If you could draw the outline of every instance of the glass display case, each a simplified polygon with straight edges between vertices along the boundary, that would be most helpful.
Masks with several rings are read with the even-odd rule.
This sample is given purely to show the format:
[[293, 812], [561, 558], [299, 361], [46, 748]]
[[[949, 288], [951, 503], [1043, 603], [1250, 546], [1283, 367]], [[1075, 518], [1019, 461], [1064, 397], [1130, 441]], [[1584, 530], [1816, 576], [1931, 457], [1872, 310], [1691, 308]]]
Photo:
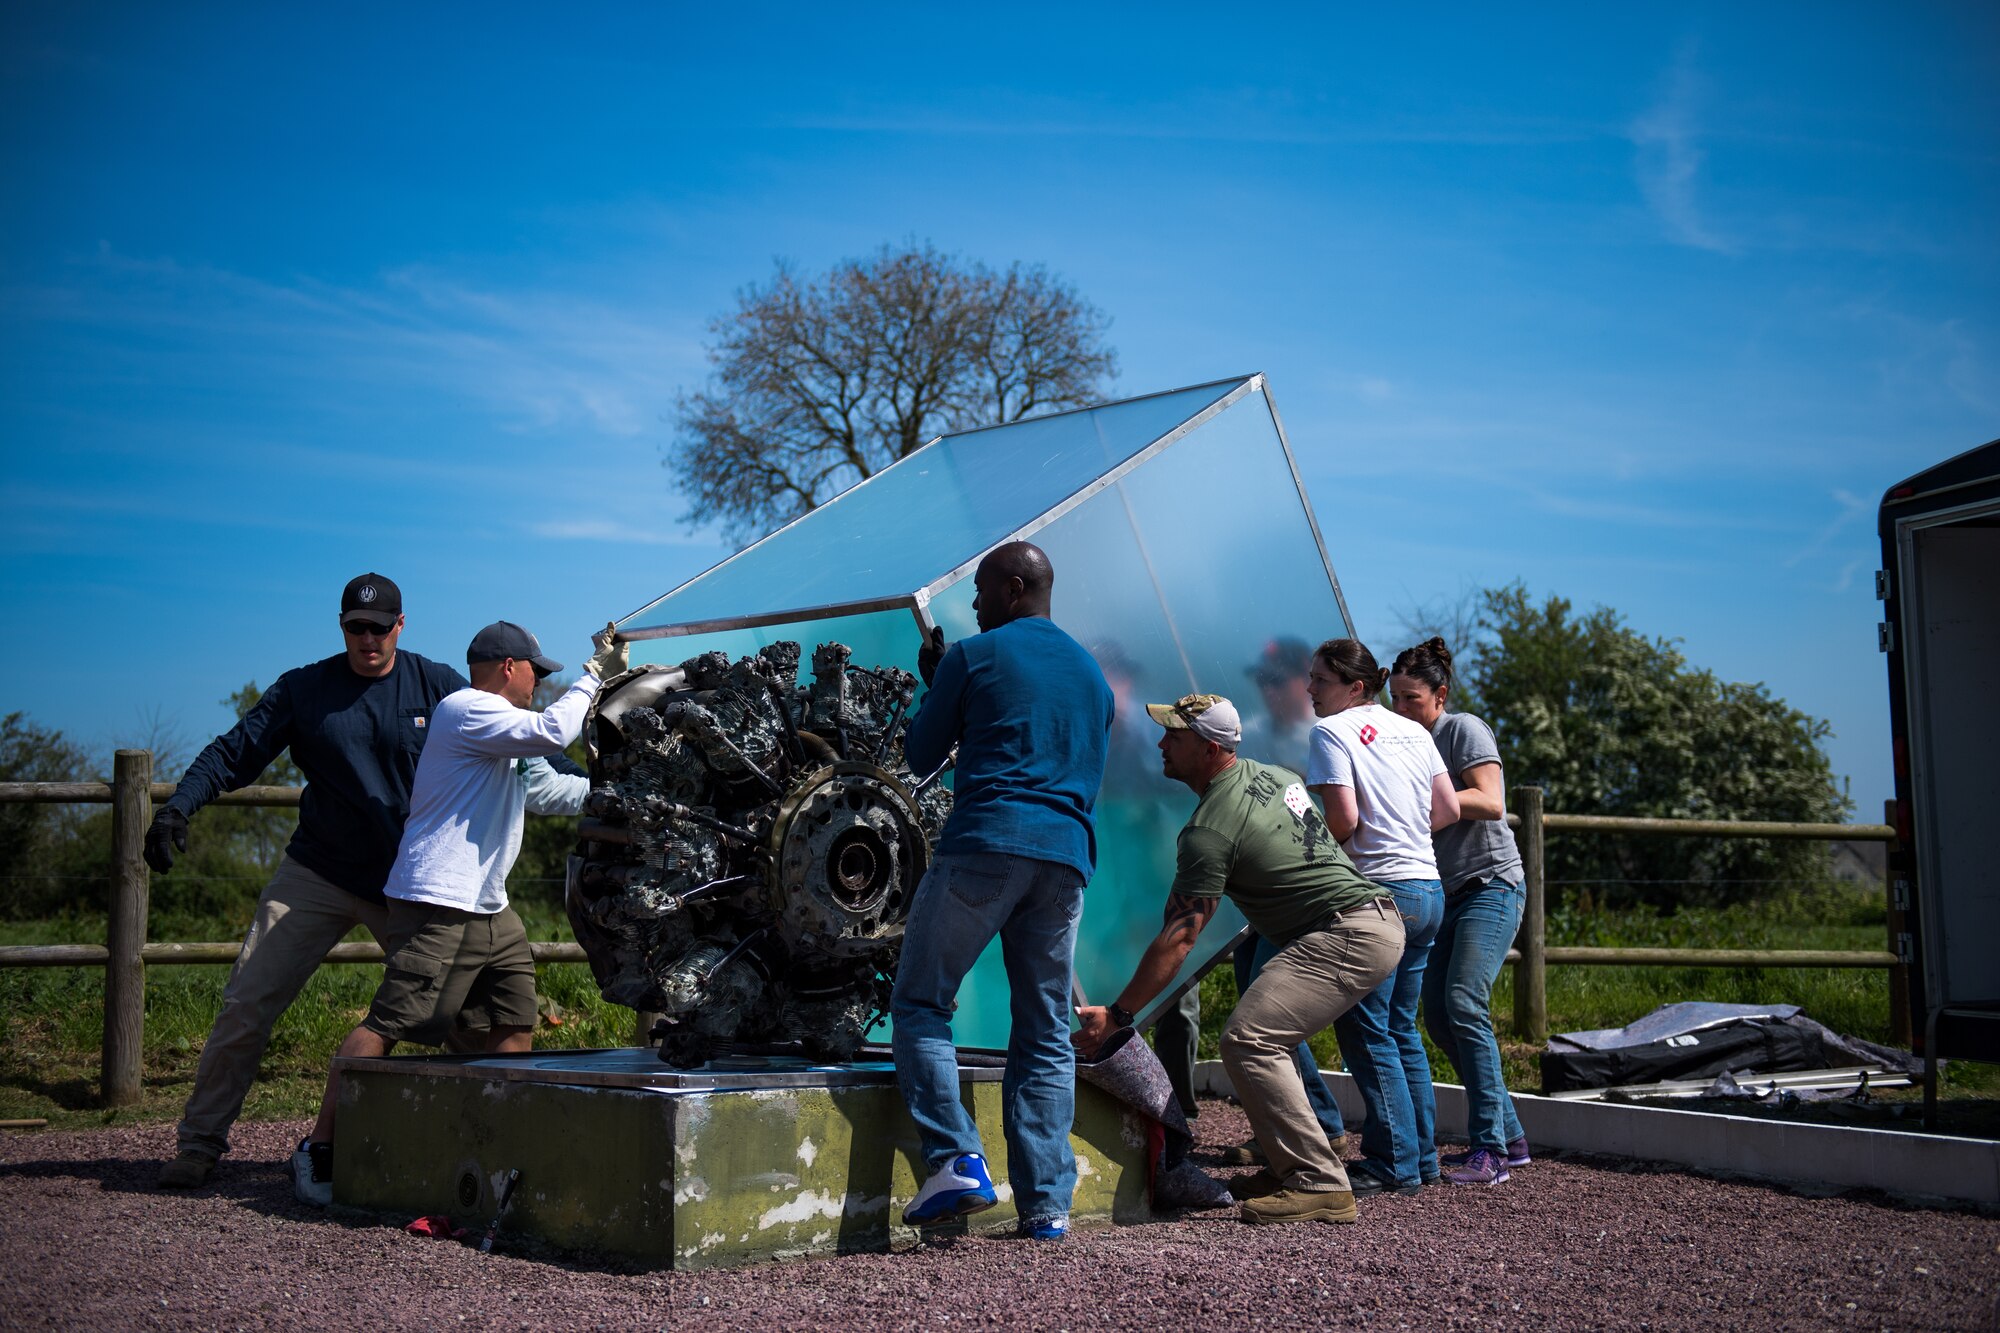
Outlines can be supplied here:
[[[1076, 956], [1078, 988], [1093, 1003], [1113, 999], [1157, 930], [1174, 863], [1174, 841], [1196, 798], [1160, 773], [1157, 730], [1142, 706], [1201, 690], [1232, 697], [1245, 719], [1244, 755], [1302, 771], [1311, 712], [1304, 699], [1305, 645], [1352, 633], [1348, 612], [1264, 376], [1250, 375], [942, 437], [619, 621], [635, 664], [675, 664], [712, 649], [742, 655], [783, 638], [800, 642], [806, 662], [819, 642], [847, 643], [856, 662], [915, 669], [918, 647], [933, 624], [953, 639], [975, 634], [972, 575], [984, 553], [1009, 540], [1032, 540], [1047, 552], [1055, 571], [1053, 619], [1097, 658], [1118, 700], [1110, 760], [1097, 808], [1098, 870], [1087, 888]], [[996, 943], [961, 990], [954, 1031], [961, 1047], [1004, 1047], [1009, 1025], [1008, 990]], [[1181, 973], [1184, 982], [1228, 949], [1244, 923], [1226, 903]], [[1142, 1024], [1177, 992], [1173, 989], [1139, 1018]]]

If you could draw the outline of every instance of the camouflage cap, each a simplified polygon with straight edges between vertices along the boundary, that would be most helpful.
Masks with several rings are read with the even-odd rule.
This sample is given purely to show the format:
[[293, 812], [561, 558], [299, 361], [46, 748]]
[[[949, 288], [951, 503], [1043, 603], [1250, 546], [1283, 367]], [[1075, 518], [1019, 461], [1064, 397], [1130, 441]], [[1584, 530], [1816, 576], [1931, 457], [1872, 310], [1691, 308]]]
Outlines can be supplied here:
[[1169, 730], [1188, 730], [1233, 751], [1241, 740], [1241, 720], [1235, 705], [1226, 697], [1210, 694], [1189, 694], [1171, 704], [1147, 704], [1147, 711], [1153, 720]]

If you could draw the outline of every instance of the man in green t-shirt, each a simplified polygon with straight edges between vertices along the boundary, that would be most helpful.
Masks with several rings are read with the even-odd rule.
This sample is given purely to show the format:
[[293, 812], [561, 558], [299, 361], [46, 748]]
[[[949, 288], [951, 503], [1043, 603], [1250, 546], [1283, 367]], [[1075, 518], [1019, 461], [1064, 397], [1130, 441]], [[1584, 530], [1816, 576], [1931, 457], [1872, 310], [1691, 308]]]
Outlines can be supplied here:
[[1328, 1026], [1392, 972], [1404, 950], [1404, 926], [1392, 900], [1357, 871], [1330, 833], [1296, 773], [1236, 756], [1242, 726], [1235, 705], [1221, 696], [1197, 694], [1147, 710], [1166, 730], [1159, 743], [1164, 774], [1187, 785], [1201, 800], [1177, 839], [1177, 868], [1162, 928], [1114, 1004], [1079, 1008], [1078, 1048], [1087, 1059], [1170, 984], [1226, 893], [1258, 933], [1280, 947], [1237, 1004], [1221, 1039], [1221, 1057], [1269, 1166], [1231, 1183], [1246, 1222], [1353, 1221], [1357, 1214], [1345, 1168], [1310, 1108], [1291, 1053], [1301, 1041]]

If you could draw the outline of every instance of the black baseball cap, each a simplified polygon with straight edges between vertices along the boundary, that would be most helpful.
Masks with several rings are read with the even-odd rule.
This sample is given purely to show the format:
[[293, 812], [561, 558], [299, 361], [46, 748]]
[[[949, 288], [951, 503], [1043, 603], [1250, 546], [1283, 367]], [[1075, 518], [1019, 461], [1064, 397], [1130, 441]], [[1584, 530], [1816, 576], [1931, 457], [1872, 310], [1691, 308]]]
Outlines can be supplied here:
[[563, 671], [563, 665], [543, 655], [538, 641], [532, 633], [511, 622], [499, 621], [485, 627], [474, 636], [468, 648], [466, 659], [468, 666], [511, 659], [529, 661], [541, 677]]
[[1306, 675], [1310, 669], [1312, 649], [1304, 640], [1295, 637], [1283, 636], [1272, 639], [1265, 644], [1257, 660], [1245, 669], [1245, 673], [1262, 686], [1275, 686]]
[[387, 628], [392, 627], [402, 611], [400, 590], [393, 581], [377, 573], [367, 573], [353, 579], [345, 587], [341, 598], [340, 619], [343, 624], [359, 620]]

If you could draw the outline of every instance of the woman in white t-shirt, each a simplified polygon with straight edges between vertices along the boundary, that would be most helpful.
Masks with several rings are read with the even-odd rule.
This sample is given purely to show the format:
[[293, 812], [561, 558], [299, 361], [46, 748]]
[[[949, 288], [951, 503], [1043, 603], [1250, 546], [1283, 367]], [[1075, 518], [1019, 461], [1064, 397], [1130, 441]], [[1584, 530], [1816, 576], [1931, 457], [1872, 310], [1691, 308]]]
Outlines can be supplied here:
[[1307, 779], [1331, 829], [1362, 873], [1395, 899], [1406, 928], [1406, 945], [1397, 970], [1334, 1024], [1343, 1057], [1368, 1109], [1361, 1142], [1363, 1158], [1349, 1173], [1355, 1193], [1411, 1192], [1437, 1178], [1434, 1101], [1428, 1059], [1416, 1022], [1424, 972], [1445, 908], [1431, 834], [1459, 818], [1458, 796], [1428, 731], [1376, 703], [1387, 677], [1365, 646], [1349, 638], [1323, 642], [1314, 653], [1307, 684], [1319, 719], [1312, 734]]

